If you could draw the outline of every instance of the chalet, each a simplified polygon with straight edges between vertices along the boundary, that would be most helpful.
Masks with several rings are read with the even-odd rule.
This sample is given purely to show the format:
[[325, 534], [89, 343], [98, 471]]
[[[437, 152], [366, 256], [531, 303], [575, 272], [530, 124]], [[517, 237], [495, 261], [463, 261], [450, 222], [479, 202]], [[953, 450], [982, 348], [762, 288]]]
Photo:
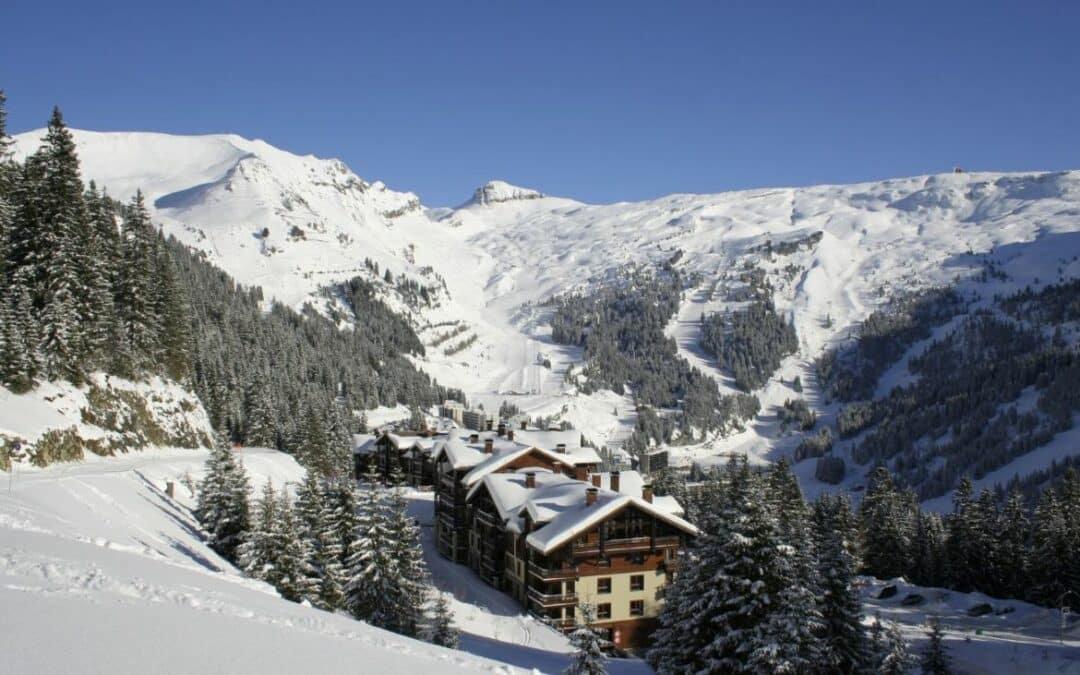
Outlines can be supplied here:
[[[509, 473], [528, 468], [537, 468], [581, 479], [599, 467], [600, 459], [595, 450], [567, 442], [572, 438], [580, 439], [574, 432], [533, 432], [505, 429], [485, 432], [456, 431], [446, 440], [436, 445], [432, 453], [435, 475], [435, 537], [439, 553], [457, 562], [464, 563], [468, 561], [468, 523], [466, 515], [466, 498], [470, 488], [491, 473]], [[539, 443], [554, 444], [543, 447]]]
[[683, 509], [673, 497], [656, 496], [637, 471], [601, 473], [587, 450], [550, 452], [534, 446], [517, 448], [474, 434], [470, 443], [451, 438], [436, 456], [440, 479], [436, 499], [436, 525], [440, 551], [446, 556], [469, 565], [485, 582], [511, 595], [533, 614], [562, 629], [571, 630], [581, 618], [577, 607], [584, 602], [595, 607], [595, 626], [618, 648], [633, 649], [645, 646], [659, 619], [664, 588], [670, 583], [677, 564], [677, 553], [698, 531], [683, 519]]
[[374, 436], [358, 434], [354, 436], [354, 477], [359, 480], [367, 473], [373, 463], [382, 480], [388, 481], [395, 469], [407, 484], [419, 488], [430, 488], [434, 486], [436, 477], [434, 468], [433, 453], [436, 447], [445, 437], [426, 430], [418, 432], [396, 432], [386, 431]]

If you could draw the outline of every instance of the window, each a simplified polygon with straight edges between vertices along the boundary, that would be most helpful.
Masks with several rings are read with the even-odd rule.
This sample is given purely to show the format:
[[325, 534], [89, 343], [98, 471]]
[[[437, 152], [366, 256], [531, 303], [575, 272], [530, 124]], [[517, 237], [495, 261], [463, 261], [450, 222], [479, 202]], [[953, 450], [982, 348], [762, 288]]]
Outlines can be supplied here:
[[597, 592], [600, 594], [611, 594], [611, 578], [599, 578], [597, 581]]
[[634, 600], [630, 602], [630, 616], [644, 616], [644, 604], [643, 600]]
[[611, 607], [610, 603], [601, 603], [597, 605], [597, 619], [611, 619]]
[[632, 575], [630, 578], [630, 591], [640, 591], [644, 590], [644, 575]]

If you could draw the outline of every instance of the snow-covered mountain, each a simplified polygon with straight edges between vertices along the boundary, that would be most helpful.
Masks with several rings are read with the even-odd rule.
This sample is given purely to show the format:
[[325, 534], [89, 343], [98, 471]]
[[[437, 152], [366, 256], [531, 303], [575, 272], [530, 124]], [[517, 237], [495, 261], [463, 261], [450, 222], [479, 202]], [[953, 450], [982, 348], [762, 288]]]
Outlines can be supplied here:
[[[364, 258], [412, 279], [445, 281], [447, 298], [411, 316], [430, 347], [421, 368], [491, 407], [507, 397], [527, 412], [560, 415], [597, 443], [617, 443], [634, 423], [631, 401], [608, 392], [584, 397], [565, 381], [566, 370], [581, 359], [581, 349], [552, 343], [544, 299], [572, 290], [586, 290], [639, 263], [673, 264], [695, 281], [669, 328], [683, 356], [732, 391], [732, 382], [698, 346], [700, 316], [732, 306], [722, 289], [737, 286], [739, 274], [751, 264], [767, 274], [777, 309], [794, 321], [800, 349], [759, 392], [763, 414], [743, 433], [677, 450], [677, 458], [706, 457], [738, 448], [766, 460], [791, 451], [796, 439], [779, 433], [775, 410], [792, 394], [788, 383], [797, 375], [809, 386], [805, 395], [826, 419], [836, 412], [815, 389], [812, 362], [876, 308], [907, 291], [968, 279], [992, 263], [1005, 274], [966, 290], [985, 299], [1032, 285], [1080, 276], [1080, 173], [952, 173], [850, 185], [754, 190], [707, 195], [678, 194], [643, 202], [591, 205], [492, 180], [456, 209], [425, 210], [415, 195], [361, 179], [339, 161], [289, 154], [268, 144], [229, 135], [183, 137], [144, 133], [74, 132], [85, 174], [122, 199], [141, 187], [163, 227], [245, 283], [261, 285], [269, 295], [294, 306], [306, 301], [323, 285], [364, 273]], [[453, 322], [461, 332], [451, 342], [477, 337], [469, 347], [451, 355], [439, 338]], [[16, 138], [18, 151], [31, 152], [43, 132], [30, 132]], [[886, 373], [881, 388], [910, 379], [902, 364]], [[1036, 468], [1056, 455], [1050, 453], [1024, 470]], [[799, 471], [810, 486], [812, 468]]]

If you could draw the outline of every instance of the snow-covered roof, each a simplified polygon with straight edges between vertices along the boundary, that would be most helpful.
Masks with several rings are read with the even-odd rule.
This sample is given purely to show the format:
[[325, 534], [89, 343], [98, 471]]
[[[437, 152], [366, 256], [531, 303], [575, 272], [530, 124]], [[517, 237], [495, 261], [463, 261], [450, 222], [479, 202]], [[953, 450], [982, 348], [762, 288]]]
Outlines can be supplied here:
[[495, 451], [484, 460], [473, 468], [464, 478], [465, 485], [470, 486], [482, 479], [485, 475], [497, 471], [516, 459], [533, 452], [540, 453], [553, 462], [559, 462], [565, 465], [590, 464], [599, 464], [601, 460], [596, 451], [590, 448], [567, 448], [567, 452], [563, 453], [534, 446], [515, 444], [516, 447], [496, 447]]
[[605, 490], [599, 490], [596, 501], [589, 506], [586, 502], [586, 491], [590, 484], [573, 480], [572, 484], [556, 486], [538, 493], [525, 504], [530, 516], [536, 522], [548, 521], [543, 527], [530, 533], [526, 540], [527, 544], [544, 554], [548, 554], [626, 507], [632, 506], [691, 535], [697, 536], [699, 530], [683, 519], [640, 498]]
[[369, 454], [374, 450], [376, 438], [373, 434], [352, 434], [353, 444], [353, 454], [364, 455]]
[[455, 470], [465, 469], [478, 465], [486, 456], [483, 451], [467, 444], [458, 435], [452, 434], [448, 439], [437, 444], [432, 456], [437, 463], [444, 454]]
[[[530, 468], [511, 473], [488, 474], [482, 481], [475, 484], [468, 492], [467, 499], [471, 499], [482, 488], [486, 488], [503, 522], [509, 521], [508, 526], [519, 531], [518, 516], [526, 502], [535, 491], [557, 485], [578, 482], [562, 474], [556, 474], [546, 469]], [[535, 486], [532, 490], [526, 486], [528, 473], [533, 473], [535, 478]]]

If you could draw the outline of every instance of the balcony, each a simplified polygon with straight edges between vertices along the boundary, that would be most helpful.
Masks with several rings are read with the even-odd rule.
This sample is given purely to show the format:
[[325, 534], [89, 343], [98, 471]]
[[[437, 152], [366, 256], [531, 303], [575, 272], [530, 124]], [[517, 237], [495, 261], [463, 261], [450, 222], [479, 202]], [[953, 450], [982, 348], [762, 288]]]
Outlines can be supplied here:
[[[650, 538], [652, 537], [641, 537], [614, 539], [609, 539], [603, 542], [603, 552], [610, 554], [640, 552], [663, 548], [678, 547], [679, 543], [679, 536]], [[598, 554], [601, 549], [601, 542], [591, 542], [583, 543], [575, 542], [572, 546], [573, 554], [578, 555]]]
[[572, 579], [576, 579], [579, 574], [579, 568], [576, 566], [567, 566], [555, 568], [544, 567], [534, 562], [530, 561], [528, 564], [528, 570], [530, 574], [544, 581], [555, 581]]
[[485, 510], [479, 509], [474, 511], [474, 516], [477, 521], [489, 527], [498, 528], [502, 528], [503, 523], [498, 518], [498, 517]]
[[534, 588], [530, 588], [528, 592], [529, 599], [538, 606], [544, 609], [566, 606], [576, 606], [577, 602], [577, 593], [545, 594]]

